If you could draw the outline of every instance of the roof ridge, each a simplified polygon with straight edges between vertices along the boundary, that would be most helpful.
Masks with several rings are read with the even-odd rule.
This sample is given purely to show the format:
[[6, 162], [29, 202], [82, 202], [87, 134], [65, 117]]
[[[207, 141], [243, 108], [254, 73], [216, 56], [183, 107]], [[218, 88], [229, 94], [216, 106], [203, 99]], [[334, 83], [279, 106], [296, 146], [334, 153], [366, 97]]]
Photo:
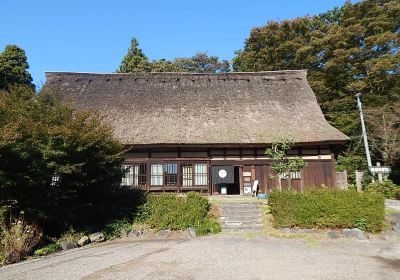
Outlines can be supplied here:
[[205, 76], [209, 75], [213, 76], [232, 75], [253, 75], [276, 74], [287, 74], [302, 73], [306, 73], [309, 71], [306, 69], [300, 69], [296, 70], [279, 70], [263, 71], [241, 72], [235, 72], [213, 73], [199, 73], [177, 72], [147, 72], [125, 73], [106, 73], [86, 72], [82, 72], [60, 71], [45, 71], [45, 74], [55, 74], [72, 75], [76, 74], [83, 75], [129, 75], [127, 76], [134, 75], [171, 75], [194, 76]]

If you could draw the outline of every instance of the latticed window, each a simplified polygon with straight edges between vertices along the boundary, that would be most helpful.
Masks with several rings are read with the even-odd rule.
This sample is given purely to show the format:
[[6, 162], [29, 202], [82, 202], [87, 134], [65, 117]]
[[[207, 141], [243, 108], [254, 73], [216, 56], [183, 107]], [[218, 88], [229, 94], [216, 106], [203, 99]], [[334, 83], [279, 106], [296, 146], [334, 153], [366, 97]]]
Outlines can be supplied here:
[[291, 177], [291, 179], [301, 179], [301, 175], [300, 171], [295, 171], [290, 173]]
[[123, 164], [122, 167], [124, 174], [121, 184], [123, 186], [136, 186], [145, 185], [146, 183], [146, 164], [144, 163], [139, 163], [137, 164]]
[[182, 186], [186, 186], [185, 187], [189, 186], [193, 186], [193, 164], [182, 164]]
[[177, 172], [178, 166], [177, 168], [177, 163], [164, 163], [163, 165], [164, 175], [164, 179], [165, 185], [176, 185], [177, 183]]
[[205, 163], [198, 163], [200, 164], [195, 164], [193, 165], [194, 169], [194, 185], [200, 186], [201, 185], [207, 185], [208, 183], [208, 179], [207, 164]]
[[151, 164], [151, 185], [156, 186], [162, 186], [164, 183], [163, 169], [163, 165], [161, 164]]

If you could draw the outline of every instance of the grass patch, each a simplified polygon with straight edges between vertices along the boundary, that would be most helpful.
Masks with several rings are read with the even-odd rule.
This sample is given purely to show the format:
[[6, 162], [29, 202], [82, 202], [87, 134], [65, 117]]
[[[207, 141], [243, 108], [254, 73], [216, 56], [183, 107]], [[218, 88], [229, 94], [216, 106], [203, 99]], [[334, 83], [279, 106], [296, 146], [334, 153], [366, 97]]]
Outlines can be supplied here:
[[275, 227], [323, 228], [354, 228], [356, 227], [369, 232], [380, 232], [383, 228], [385, 212], [384, 211], [384, 199], [382, 195], [374, 193], [357, 193], [352, 191], [334, 190], [314, 190], [302, 193], [298, 193], [293, 191], [271, 192], [269, 199], [269, 203], [274, 220], [273, 222]]

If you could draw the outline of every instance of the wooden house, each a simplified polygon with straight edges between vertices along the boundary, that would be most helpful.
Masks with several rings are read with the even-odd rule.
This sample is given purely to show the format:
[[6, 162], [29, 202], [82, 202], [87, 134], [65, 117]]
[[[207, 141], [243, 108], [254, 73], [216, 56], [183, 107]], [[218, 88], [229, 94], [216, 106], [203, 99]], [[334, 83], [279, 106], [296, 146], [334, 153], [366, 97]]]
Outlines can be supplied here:
[[290, 138], [296, 146], [289, 152], [289, 156], [301, 156], [306, 162], [306, 166], [299, 172], [290, 174], [293, 187], [301, 191], [305, 188], [315, 188], [324, 185], [328, 187], [335, 187], [335, 160], [333, 150], [348, 140], [347, 136], [333, 127], [325, 120], [314, 94], [307, 82], [307, 70], [280, 71], [210, 74], [169, 73], [107, 74], [57, 72], [47, 72], [44, 88], [60, 93], [64, 101], [79, 109], [97, 110], [113, 128], [114, 134], [128, 149], [124, 166], [128, 170], [122, 185], [143, 188], [150, 191], [198, 191], [210, 193], [249, 194], [251, 185], [257, 179], [261, 192], [268, 192], [277, 187], [277, 177], [271, 169], [271, 160], [265, 156], [265, 150], [270, 144], [283, 138]]

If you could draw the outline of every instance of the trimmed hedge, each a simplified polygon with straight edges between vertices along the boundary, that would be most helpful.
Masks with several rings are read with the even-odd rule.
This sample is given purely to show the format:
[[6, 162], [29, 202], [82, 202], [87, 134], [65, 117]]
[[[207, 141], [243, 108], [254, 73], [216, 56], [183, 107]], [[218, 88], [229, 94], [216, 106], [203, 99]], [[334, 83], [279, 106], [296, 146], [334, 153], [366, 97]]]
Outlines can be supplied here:
[[140, 218], [154, 228], [158, 230], [165, 229], [178, 230], [190, 228], [194, 228], [197, 230], [197, 234], [202, 235], [210, 233], [216, 233], [221, 230], [218, 221], [207, 216], [210, 206], [207, 198], [193, 192], [189, 192], [186, 197], [178, 196], [175, 194], [168, 193], [156, 194], [151, 194], [148, 196], [148, 200], [144, 207], [141, 208]]
[[359, 193], [351, 191], [339, 190], [313, 190], [302, 193], [291, 191], [275, 191], [270, 194], [268, 202], [271, 208], [271, 212], [274, 218], [274, 226], [279, 227], [323, 228], [359, 228], [366, 231], [373, 232], [378, 232], [382, 230], [384, 219], [384, 199], [382, 195], [374, 193]]

